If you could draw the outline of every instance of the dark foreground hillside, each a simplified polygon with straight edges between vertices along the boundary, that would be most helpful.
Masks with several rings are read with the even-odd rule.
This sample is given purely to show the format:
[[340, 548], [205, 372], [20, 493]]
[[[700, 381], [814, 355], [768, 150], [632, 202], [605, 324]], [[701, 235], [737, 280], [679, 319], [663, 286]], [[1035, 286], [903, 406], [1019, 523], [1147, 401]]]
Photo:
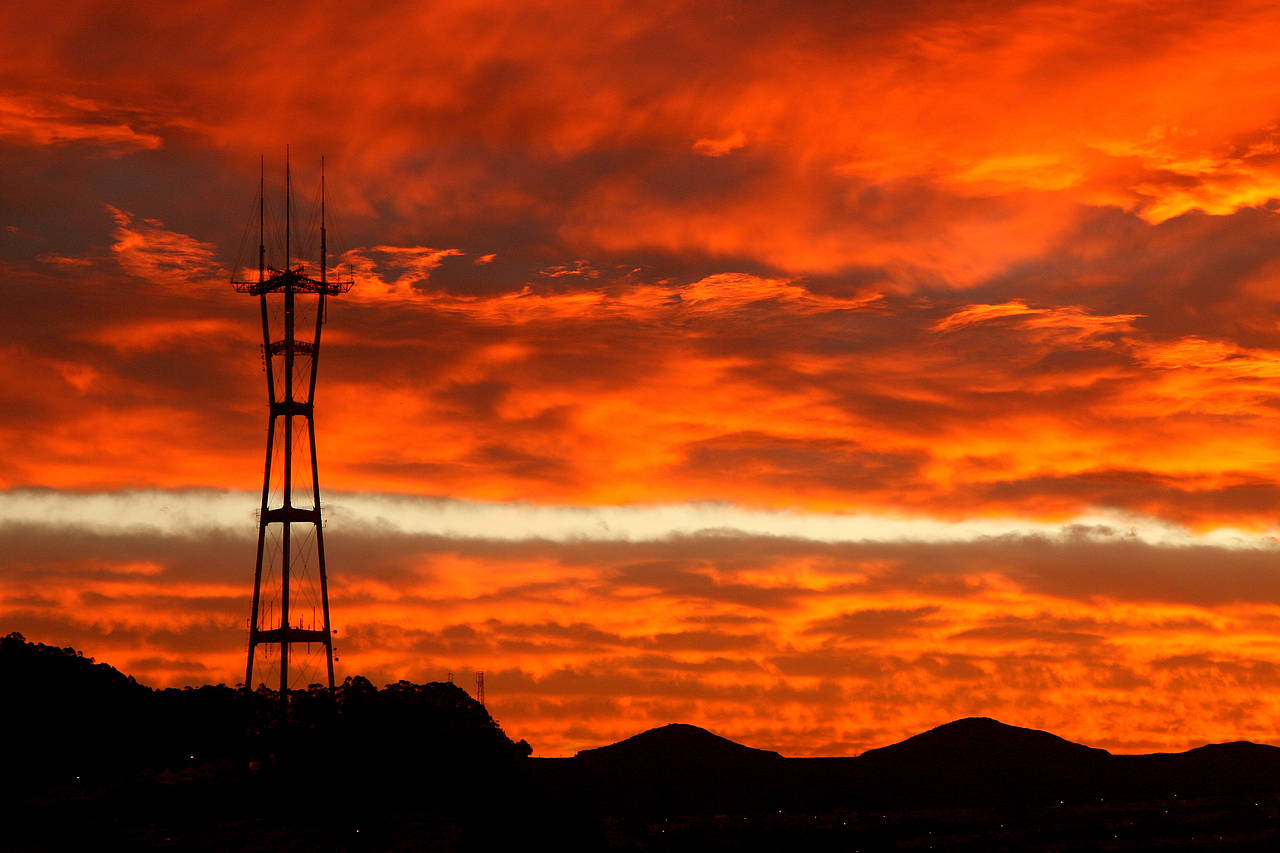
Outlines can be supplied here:
[[7, 742], [0, 788], [8, 813], [0, 831], [0, 850], [507, 850], [547, 846], [563, 850], [948, 850], [981, 851], [1150, 850], [1275, 850], [1280, 840], [1280, 748], [1247, 743], [1211, 745], [1179, 754], [1120, 756], [984, 718], [959, 720], [856, 758], [792, 759], [735, 743], [693, 726], [673, 724], [567, 759], [530, 759], [528, 744], [511, 742], [481, 706], [454, 685], [400, 683], [379, 689], [362, 678], [347, 679], [335, 696], [319, 690], [295, 695], [288, 726], [280, 725], [278, 697], [267, 691], [246, 693], [222, 686], [155, 691], [77, 653], [9, 636], [0, 641], [0, 676], [7, 690], [0, 711]]
[[264, 689], [251, 693], [221, 685], [196, 688], [153, 690], [72, 650], [26, 642], [18, 633], [0, 639], [0, 676], [7, 688], [0, 719], [7, 733], [21, 733], [9, 740], [8, 751], [29, 782], [112, 781], [134, 772], [161, 773], [202, 768], [206, 771], [252, 768], [263, 771], [304, 764], [321, 755], [323, 765], [359, 774], [382, 762], [469, 760], [478, 766], [507, 763], [530, 754], [529, 745], [510, 741], [483, 707], [454, 684], [398, 682], [379, 689], [362, 677], [349, 678], [332, 694], [318, 687], [293, 694], [288, 723], [283, 726], [278, 694]]

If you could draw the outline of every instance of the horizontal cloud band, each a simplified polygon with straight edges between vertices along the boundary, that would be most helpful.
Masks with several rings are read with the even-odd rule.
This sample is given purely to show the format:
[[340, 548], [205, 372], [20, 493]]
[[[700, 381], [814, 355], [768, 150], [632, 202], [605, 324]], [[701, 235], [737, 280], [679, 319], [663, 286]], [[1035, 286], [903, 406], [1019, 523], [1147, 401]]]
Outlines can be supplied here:
[[[1128, 541], [1165, 547], [1206, 546], [1236, 549], [1280, 549], [1273, 531], [1252, 532], [1226, 527], [1200, 532], [1149, 516], [1098, 509], [1061, 523], [1023, 518], [979, 518], [952, 520], [901, 515], [762, 510], [720, 502], [699, 502], [618, 506], [557, 506], [382, 494], [335, 492], [326, 501], [327, 524], [340, 534], [343, 529], [374, 529], [393, 534], [463, 539], [650, 542], [673, 537], [730, 535], [767, 536], [827, 543], [868, 542], [956, 543], [1003, 537], [1032, 537], [1066, 541]], [[134, 490], [114, 492], [72, 493], [39, 489], [18, 489], [0, 492], [0, 525], [65, 526], [105, 534], [145, 531], [173, 537], [215, 531], [250, 530], [254, 526], [258, 496], [252, 492], [223, 490]]]

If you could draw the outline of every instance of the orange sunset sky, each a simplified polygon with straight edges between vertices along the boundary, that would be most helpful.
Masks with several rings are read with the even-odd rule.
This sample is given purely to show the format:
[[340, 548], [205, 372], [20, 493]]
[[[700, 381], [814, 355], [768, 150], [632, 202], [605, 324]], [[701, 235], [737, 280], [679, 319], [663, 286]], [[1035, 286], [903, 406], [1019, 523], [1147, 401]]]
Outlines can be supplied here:
[[1274, 2], [699, 2], [65, 3], [6, 7], [0, 56], [0, 629], [87, 653], [155, 686], [238, 682], [243, 672], [266, 417], [257, 305], [229, 287], [264, 153], [271, 184], [291, 144], [299, 197], [311, 198], [325, 154], [336, 241], [357, 286], [330, 306], [316, 414], [339, 676], [469, 682], [483, 668], [492, 714], [540, 755], [564, 755], [676, 720], [789, 755], [851, 755], [962, 716], [985, 715], [1120, 752], [1178, 750], [1222, 739], [1280, 743], [1280, 32]]

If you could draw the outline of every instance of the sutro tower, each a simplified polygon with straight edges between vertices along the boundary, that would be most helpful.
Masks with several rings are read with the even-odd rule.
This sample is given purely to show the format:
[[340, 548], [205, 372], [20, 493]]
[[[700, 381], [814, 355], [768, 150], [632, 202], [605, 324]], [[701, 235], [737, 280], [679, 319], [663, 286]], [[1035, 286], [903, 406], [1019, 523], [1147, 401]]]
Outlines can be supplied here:
[[265, 180], [260, 177], [257, 211], [259, 241], [257, 280], [231, 280], [236, 291], [260, 298], [264, 358], [269, 404], [269, 416], [245, 682], [246, 689], [252, 689], [256, 655], [275, 665], [275, 652], [278, 648], [279, 689], [282, 703], [289, 703], [291, 647], [302, 645], [323, 649], [330, 691], [334, 685], [333, 653], [314, 420], [314, 402], [321, 337], [327, 297], [348, 292], [352, 279], [330, 279], [328, 274], [323, 159], [321, 163], [318, 278], [308, 275], [306, 264], [292, 255], [292, 178], [286, 149], [283, 253], [280, 268], [267, 263]]

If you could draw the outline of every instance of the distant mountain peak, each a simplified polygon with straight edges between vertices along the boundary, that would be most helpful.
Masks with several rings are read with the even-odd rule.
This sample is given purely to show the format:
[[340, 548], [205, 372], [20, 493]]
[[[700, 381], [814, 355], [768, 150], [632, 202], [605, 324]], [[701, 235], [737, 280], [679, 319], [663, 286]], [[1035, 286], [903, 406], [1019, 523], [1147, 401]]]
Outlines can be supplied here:
[[1280, 748], [1272, 745], [1255, 743], [1250, 741], [1238, 740], [1236, 741], [1206, 744], [1189, 750], [1185, 754], [1221, 754], [1225, 755], [1240, 754], [1247, 754], [1257, 752], [1276, 752]]
[[1010, 725], [988, 717], [969, 717], [947, 723], [892, 745], [867, 751], [863, 756], [873, 760], [882, 760], [891, 757], [896, 760], [926, 759], [930, 760], [951, 759], [965, 761], [975, 757], [1015, 756], [1030, 761], [1050, 759], [1100, 757], [1110, 755], [1107, 751], [1072, 742], [1045, 731]]
[[611, 760], [654, 762], [687, 763], [708, 760], [778, 760], [782, 756], [775, 752], [747, 747], [697, 726], [681, 723], [672, 723], [648, 730], [610, 745], [580, 751], [574, 758], [590, 761]]
[[938, 726], [931, 731], [967, 729], [989, 729], [993, 730], [1022, 728], [1007, 724], [993, 718], [983, 716], [961, 718]]

